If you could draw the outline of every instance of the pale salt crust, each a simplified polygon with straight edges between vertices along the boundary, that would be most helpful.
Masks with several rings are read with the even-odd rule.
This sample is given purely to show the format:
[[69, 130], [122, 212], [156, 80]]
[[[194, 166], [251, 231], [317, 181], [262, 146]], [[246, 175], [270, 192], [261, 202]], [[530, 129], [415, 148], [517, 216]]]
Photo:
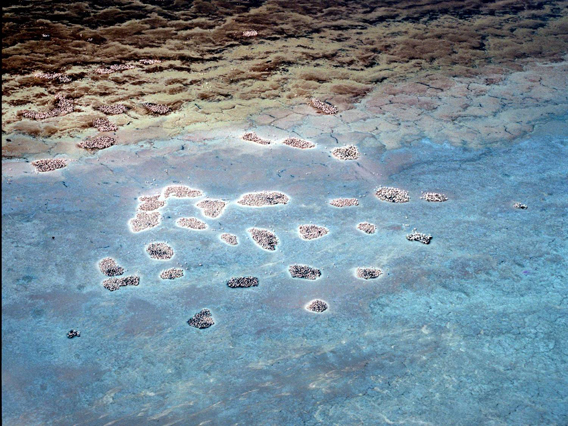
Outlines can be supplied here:
[[243, 195], [237, 202], [240, 205], [251, 207], [259, 207], [272, 206], [280, 204], [287, 204], [289, 200], [289, 197], [283, 193], [275, 191], [261, 191], [263, 192], [248, 193]]
[[357, 229], [367, 234], [374, 234], [376, 231], [376, 227], [374, 224], [366, 222], [362, 222], [357, 225]]
[[180, 268], [171, 268], [166, 270], [165, 270], [160, 273], [160, 278], [166, 280], [166, 279], [171, 280], [183, 277], [184, 275], [184, 270]]
[[147, 109], [154, 114], [160, 115], [164, 115], [169, 113], [171, 112], [171, 108], [169, 106], [165, 105], [150, 103], [143, 103], [142, 105]]
[[245, 133], [242, 137], [243, 140], [256, 143], [262, 145], [268, 145], [272, 142], [271, 141], [264, 139], [261, 138], [253, 132], [247, 132], [249, 133]]
[[251, 234], [252, 238], [256, 244], [265, 250], [272, 251], [276, 250], [276, 247], [279, 241], [276, 235], [272, 232], [268, 230], [256, 228], [252, 228], [247, 231]]
[[316, 147], [316, 144], [313, 143], [305, 140], [293, 137], [292, 137], [285, 139], [282, 143], [288, 146], [299, 149], [312, 149]]
[[312, 223], [307, 225], [299, 225], [299, 232], [302, 239], [307, 240], [312, 240], [320, 238], [328, 234], [329, 230], [322, 226], [313, 225]]
[[228, 233], [224, 233], [220, 235], [220, 239], [224, 242], [229, 245], [235, 246], [238, 245], [238, 239], [236, 235]]
[[356, 147], [352, 145], [343, 147], [339, 147], [332, 150], [332, 155], [336, 158], [344, 161], [351, 160], [355, 160], [359, 157], [359, 153]]
[[305, 265], [292, 265], [288, 268], [290, 275], [294, 278], [298, 278], [302, 279], [315, 280], [321, 276], [321, 272], [319, 269], [315, 268]]
[[165, 198], [173, 197], [180, 198], [194, 198], [202, 196], [203, 194], [202, 190], [193, 189], [189, 187], [180, 185], [171, 185], [163, 189], [162, 196]]
[[195, 230], [204, 230], [208, 228], [208, 225], [204, 222], [194, 217], [183, 217], [185, 218], [180, 218], [176, 220], [176, 225], [180, 227]]
[[407, 235], [406, 239], [410, 241], [416, 241], [425, 244], [429, 244], [433, 236], [422, 233], [416, 232], [416, 229], [413, 229], [412, 233]]
[[165, 201], [160, 200], [160, 195], [153, 196], [143, 196], [138, 199], [142, 203], [138, 205], [138, 210], [145, 211], [152, 211], [160, 209], [166, 205]]
[[424, 192], [420, 198], [428, 202], [444, 202], [448, 200], [447, 196], [445, 194], [432, 192]]
[[65, 168], [67, 165], [66, 161], [62, 159], [43, 159], [37, 160], [31, 163], [35, 168], [37, 172], [42, 173], [54, 171], [60, 169]]
[[146, 249], [147, 252], [152, 259], [159, 260], [170, 260], [174, 255], [174, 251], [172, 247], [165, 243], [161, 242], [155, 242], [157, 243], [152, 243], [147, 246]]
[[109, 278], [103, 281], [103, 286], [110, 291], [114, 291], [119, 289], [120, 287], [127, 286], [138, 286], [140, 281], [140, 277], [136, 276], [126, 276], [128, 277], [116, 278]]
[[195, 328], [201, 329], [205, 329], [210, 327], [215, 324], [211, 311], [208, 309], [202, 309], [202, 310], [189, 319], [188, 322], [189, 325]]
[[357, 278], [368, 280], [369, 279], [375, 279], [379, 277], [379, 276], [383, 274], [382, 270], [378, 268], [363, 268], [359, 267], [361, 268], [357, 268], [356, 273]]
[[316, 313], [321, 313], [327, 310], [329, 306], [328, 303], [322, 300], [318, 299], [317, 299], [308, 303], [305, 307], [306, 310]]
[[323, 114], [332, 115], [336, 114], [338, 111], [338, 109], [330, 103], [324, 102], [316, 98], [312, 98], [309, 103], [311, 106]]
[[78, 147], [90, 150], [100, 150], [108, 148], [116, 144], [116, 138], [108, 136], [99, 136], [94, 138], [90, 138], [78, 144]]
[[335, 207], [341, 208], [346, 207], [358, 206], [359, 204], [359, 200], [355, 198], [338, 198], [330, 201], [329, 204]]
[[410, 198], [407, 191], [398, 188], [392, 187], [382, 187], [377, 190], [375, 194], [377, 198], [383, 201], [395, 203], [404, 203], [409, 202]]
[[225, 208], [227, 203], [221, 200], [213, 199], [209, 199], [198, 202], [195, 206], [202, 210], [203, 215], [210, 218], [216, 218], [220, 216], [223, 212]]
[[117, 130], [118, 130], [118, 126], [110, 122], [108, 118], [104, 117], [103, 118], [99, 118], [95, 119], [93, 123], [93, 127], [97, 128], [98, 131], [103, 132], [113, 132]]
[[108, 257], [103, 259], [99, 263], [99, 268], [101, 272], [105, 275], [110, 277], [123, 275], [124, 271], [124, 268], [118, 265], [113, 258]]
[[234, 277], [230, 279], [227, 283], [227, 286], [231, 288], [246, 288], [255, 287], [259, 285], [259, 279], [256, 277], [248, 276], [250, 277]]
[[129, 224], [133, 232], [139, 232], [156, 227], [161, 223], [161, 214], [158, 212], [153, 212], [149, 213], [145, 212], [137, 212], [136, 217], [130, 220]]

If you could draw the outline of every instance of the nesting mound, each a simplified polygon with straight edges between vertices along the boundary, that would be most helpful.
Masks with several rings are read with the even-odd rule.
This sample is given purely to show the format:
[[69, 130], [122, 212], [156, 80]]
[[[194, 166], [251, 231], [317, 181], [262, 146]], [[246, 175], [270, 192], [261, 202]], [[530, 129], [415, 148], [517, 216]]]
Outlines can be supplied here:
[[176, 221], [176, 225], [180, 227], [186, 228], [194, 230], [204, 230], [208, 228], [208, 225], [204, 222], [194, 217], [186, 217], [188, 218], [183, 217], [185, 218], [180, 218]]
[[377, 198], [383, 201], [395, 203], [407, 203], [410, 199], [408, 192], [404, 190], [398, 188], [392, 187], [382, 187], [377, 190], [375, 194]]
[[243, 37], [254, 37], [258, 35], [258, 32], [255, 30], [246, 30], [248, 31], [244, 31], [242, 34]]
[[151, 65], [161, 63], [162, 61], [158, 59], [140, 59], [139, 62], [144, 65]]
[[167, 260], [171, 259], [174, 255], [174, 251], [172, 247], [165, 243], [160, 242], [158, 243], [152, 243], [147, 246], [146, 249], [147, 252], [152, 259], [161, 260]]
[[80, 331], [72, 329], [67, 334], [67, 338], [71, 339], [76, 337], [80, 337]]
[[333, 115], [337, 113], [338, 109], [334, 106], [328, 102], [324, 102], [316, 98], [312, 98], [309, 103], [310, 105], [321, 113], [329, 115]]
[[184, 270], [180, 268], [172, 268], [165, 270], [160, 273], [160, 278], [165, 280], [166, 279], [172, 280], [175, 279], [180, 278], [184, 276]]
[[210, 327], [215, 324], [211, 311], [208, 309], [203, 309], [188, 320], [188, 324], [193, 327], [200, 329], [205, 329]]
[[244, 288], [255, 287], [259, 285], [259, 279], [255, 277], [250, 276], [248, 277], [234, 277], [230, 279], [227, 283], [227, 286], [231, 288]]
[[36, 120], [40, 120], [53, 117], [66, 115], [74, 111], [74, 101], [66, 98], [66, 95], [62, 94], [57, 94], [55, 97], [55, 108], [45, 112], [41, 112], [25, 110], [21, 112], [22, 116], [29, 119]]
[[311, 301], [307, 306], [306, 304], [306, 309], [309, 311], [317, 313], [321, 313], [327, 310], [329, 306], [328, 305], [325, 301], [318, 299]]
[[164, 198], [174, 197], [179, 198], [194, 198], [202, 196], [203, 194], [202, 190], [193, 189], [189, 187], [180, 185], [170, 185], [164, 189], [162, 194]]
[[383, 273], [381, 269], [377, 268], [357, 268], [356, 272], [356, 276], [359, 278], [367, 280], [370, 279], [375, 279], [379, 277]]
[[160, 195], [156, 195], [154, 196], [143, 196], [138, 199], [142, 202], [138, 207], [138, 210], [145, 211], [153, 211], [163, 207], [167, 204], [165, 201], [160, 200]]
[[101, 105], [97, 107], [97, 109], [105, 114], [110, 115], [116, 115], [124, 113], [127, 111], [127, 107], [125, 105], [119, 104], [116, 104], [112, 105]]
[[237, 202], [239, 204], [244, 206], [253, 207], [260, 207], [271, 206], [281, 204], [287, 204], [289, 200], [289, 197], [283, 193], [275, 191], [263, 191], [261, 192], [257, 192], [244, 194]]
[[420, 198], [428, 202], [444, 202], [448, 200], [447, 196], [445, 194], [432, 192], [426, 192], [425, 194], [424, 192]]
[[108, 136], [98, 136], [93, 138], [89, 138], [86, 140], [78, 144], [79, 147], [90, 150], [100, 150], [108, 148], [116, 144], [116, 138]]
[[109, 278], [103, 281], [103, 286], [110, 291], [114, 291], [119, 289], [120, 287], [127, 286], [138, 286], [141, 279], [137, 276], [128, 276], [121, 278]]
[[292, 137], [285, 139], [282, 143], [288, 146], [299, 149], [310, 149], [315, 148], [316, 144], [313, 143], [305, 140], [293, 137]]
[[423, 233], [416, 232], [416, 228], [415, 230], [414, 228], [412, 233], [407, 235], [406, 239], [410, 241], [416, 241], [425, 244], [429, 244], [432, 238], [432, 236], [431, 235], [427, 235]]
[[159, 115], [165, 115], [171, 112], [171, 108], [169, 106], [165, 105], [150, 103], [143, 103], [142, 105], [147, 109], [154, 114]]
[[48, 172], [60, 169], [66, 167], [67, 165], [66, 161], [62, 159], [42, 159], [31, 162], [34, 167], [35, 167], [36, 171], [41, 173]]
[[98, 131], [103, 132], [113, 132], [117, 130], [118, 130], [118, 126], [110, 122], [108, 118], [104, 117], [102, 118], [98, 118], [93, 121], [93, 127], [97, 128]]
[[341, 208], [345, 207], [358, 206], [360, 201], [356, 198], [338, 198], [330, 201], [329, 204], [335, 207]]
[[135, 66], [131, 64], [114, 64], [107, 68], [99, 68], [95, 70], [95, 73], [102, 75], [109, 74], [135, 68]]
[[130, 220], [129, 223], [133, 232], [139, 232], [158, 226], [161, 222], [161, 214], [158, 212], [153, 212], [149, 213], [143, 212], [137, 212], [136, 217]]
[[355, 160], [359, 158], [359, 154], [358, 150], [355, 146], [351, 145], [350, 145], [343, 147], [339, 147], [332, 150], [332, 155], [337, 158], [337, 159], [346, 161], [347, 160]]
[[195, 205], [200, 209], [201, 209], [203, 214], [207, 217], [216, 218], [222, 214], [225, 208], [227, 203], [221, 200], [208, 199], [199, 202]]
[[226, 243], [226, 244], [235, 246], [238, 245], [238, 239], [236, 235], [228, 233], [224, 233], [220, 235], [220, 239]]
[[319, 269], [315, 268], [305, 265], [292, 265], [288, 267], [290, 273], [293, 278], [298, 278], [311, 280], [315, 280], [321, 276], [321, 272]]
[[517, 202], [513, 204], [513, 207], [516, 209], [528, 209], [528, 206], [524, 204]]
[[118, 265], [113, 258], [108, 257], [103, 259], [99, 263], [99, 268], [101, 272], [105, 275], [110, 277], [123, 275], [124, 271], [124, 268]]
[[269, 145], [271, 142], [268, 140], [260, 138], [256, 133], [252, 132], [247, 132], [249, 133], [245, 133], [242, 137], [243, 140], [253, 142], [262, 145]]
[[376, 231], [376, 227], [374, 224], [366, 222], [362, 222], [357, 225], [357, 229], [367, 234], [374, 234]]
[[311, 224], [303, 225], [299, 226], [299, 232], [302, 239], [307, 240], [313, 240], [324, 236], [328, 234], [329, 230], [324, 227]]
[[251, 228], [248, 232], [250, 233], [252, 238], [255, 242], [258, 245], [262, 248], [269, 251], [275, 251], [278, 243], [278, 239], [276, 235], [272, 232], [268, 230], [264, 229], [255, 228]]

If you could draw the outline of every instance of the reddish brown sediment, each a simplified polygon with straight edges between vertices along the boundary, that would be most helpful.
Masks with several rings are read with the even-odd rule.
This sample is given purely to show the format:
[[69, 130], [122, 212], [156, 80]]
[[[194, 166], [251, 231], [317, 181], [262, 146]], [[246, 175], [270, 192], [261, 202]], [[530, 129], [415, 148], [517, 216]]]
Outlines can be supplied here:
[[150, 103], [143, 103], [142, 105], [147, 109], [154, 114], [159, 115], [165, 115], [170, 113], [171, 112], [171, 108], [169, 106], [160, 104]]
[[226, 243], [226, 244], [234, 246], [238, 245], [238, 239], [236, 235], [228, 233], [224, 233], [220, 235], [220, 239]]
[[528, 209], [528, 206], [519, 202], [515, 202], [513, 205], [513, 206], [515, 209], [519, 209], [523, 210]]
[[357, 229], [367, 234], [374, 234], [376, 231], [376, 227], [374, 224], [367, 222], [362, 222], [357, 225]]
[[407, 191], [398, 188], [392, 187], [380, 187], [375, 193], [377, 198], [383, 201], [394, 203], [405, 203], [411, 201]]
[[102, 273], [110, 277], [123, 275], [124, 271], [125, 271], [123, 267], [119, 266], [113, 258], [108, 257], [103, 259], [99, 263], [99, 268]]
[[184, 270], [180, 268], [171, 268], [166, 270], [165, 270], [160, 273], [160, 278], [166, 280], [166, 279], [171, 280], [183, 277], [184, 275]]
[[282, 143], [288, 146], [299, 149], [312, 149], [316, 147], [316, 144], [313, 143], [299, 138], [294, 137], [290, 137], [290, 138], [285, 139]]
[[136, 276], [126, 276], [128, 277], [114, 278], [109, 278], [103, 281], [103, 286], [110, 291], [114, 291], [119, 289], [120, 287], [129, 286], [138, 286], [140, 281], [140, 277]]
[[53, 171], [67, 167], [67, 162], [62, 159], [42, 159], [40, 160], [36, 160], [31, 163], [35, 168], [37, 172], [43, 173]]
[[297, 278], [311, 280], [315, 280], [321, 276], [321, 272], [319, 269], [315, 268], [305, 265], [291, 265], [288, 269], [290, 274], [293, 278]]
[[412, 233], [407, 235], [406, 239], [410, 241], [416, 241], [425, 244], [429, 244], [433, 236], [422, 233], [417, 232], [416, 229], [413, 229]]
[[448, 200], [447, 196], [445, 194], [432, 192], [426, 192], [422, 194], [420, 198], [428, 202], [444, 202]]
[[203, 309], [188, 320], [188, 324], [194, 328], [203, 329], [209, 328], [215, 324], [211, 311], [208, 309]]
[[356, 275], [358, 278], [367, 280], [370, 279], [375, 279], [382, 275], [383, 273], [382, 269], [376, 268], [363, 268], [359, 267], [356, 271]]
[[202, 190], [193, 189], [189, 187], [180, 185], [171, 185], [164, 189], [162, 194], [164, 198], [174, 197], [179, 198], [194, 198], [202, 196], [203, 194]]
[[124, 113], [129, 109], [124, 105], [122, 104], [114, 104], [112, 105], [101, 105], [96, 108], [97, 109], [102, 112], [108, 115], [116, 115]]
[[356, 198], [338, 198], [330, 201], [329, 204], [335, 207], [341, 208], [345, 207], [349, 207], [358, 206], [360, 201]]
[[58, 93], [60, 94], [55, 95], [55, 107], [45, 112], [41, 112], [26, 110], [20, 112], [23, 117], [34, 120], [42, 120], [48, 118], [67, 115], [74, 111], [74, 101], [70, 99], [67, 99], [65, 94]]
[[259, 207], [272, 206], [280, 204], [287, 204], [290, 198], [285, 194], [280, 192], [274, 191], [262, 191], [260, 192], [256, 192], [244, 194], [237, 202], [238, 204], [249, 207]]
[[352, 145], [347, 145], [349, 146], [334, 148], [332, 151], [332, 155], [336, 158], [344, 161], [351, 160], [355, 160], [359, 158], [359, 153], [356, 147]]
[[161, 260], [170, 260], [174, 255], [174, 251], [172, 247], [165, 243], [161, 242], [154, 242], [156, 243], [151, 243], [146, 247], [146, 251], [152, 259]]
[[306, 225], [299, 225], [299, 232], [302, 239], [307, 240], [312, 240], [320, 238], [328, 234], [330, 232], [326, 227], [310, 224]]
[[132, 232], [139, 232], [156, 227], [161, 223], [161, 216], [160, 212], [153, 212], [149, 213], [145, 212], [137, 212], [136, 217], [130, 220], [129, 222]]
[[272, 251], [276, 250], [276, 246], [277, 246], [279, 242], [277, 236], [272, 232], [268, 230], [256, 228], [252, 228], [247, 231], [250, 233], [253, 240], [256, 244], [265, 250]]
[[108, 118], [104, 117], [102, 118], [98, 118], [93, 121], [93, 127], [97, 128], [98, 131], [103, 132], [113, 132], [117, 130], [118, 130], [118, 126], [110, 122]]
[[261, 138], [253, 132], [247, 132], [249, 133], [245, 133], [242, 137], [243, 140], [256, 143], [262, 145], [268, 145], [272, 142], [271, 141], [264, 139]]
[[157, 210], [165, 206], [166, 202], [160, 199], [160, 195], [153, 196], [145, 196], [139, 197], [139, 201], [142, 203], [138, 205], [138, 210], [145, 211], [152, 211]]
[[324, 102], [316, 98], [311, 98], [309, 104], [319, 112], [328, 115], [332, 115], [337, 114], [338, 110], [335, 106], [327, 102]]
[[258, 32], [255, 30], [246, 30], [248, 31], [244, 31], [242, 34], [243, 37], [254, 37], [258, 35]]
[[84, 149], [91, 150], [100, 150], [108, 148], [116, 144], [116, 138], [108, 136], [96, 136], [98, 137], [91, 138], [79, 143], [77, 146]]
[[305, 308], [309, 311], [316, 313], [321, 313], [327, 310], [329, 306], [328, 303], [322, 300], [318, 299], [316, 299], [307, 304]]
[[208, 228], [208, 225], [204, 222], [194, 217], [184, 217], [176, 220], [176, 225], [180, 227], [189, 229], [194, 230], [204, 230]]
[[213, 199], [208, 199], [198, 202], [195, 206], [201, 209], [203, 214], [207, 217], [212, 218], [216, 218], [220, 216], [223, 212], [225, 208], [227, 203], [221, 200]]
[[249, 276], [247, 277], [234, 277], [230, 279], [227, 283], [227, 286], [231, 288], [244, 288], [255, 287], [259, 285], [259, 279], [256, 277]]

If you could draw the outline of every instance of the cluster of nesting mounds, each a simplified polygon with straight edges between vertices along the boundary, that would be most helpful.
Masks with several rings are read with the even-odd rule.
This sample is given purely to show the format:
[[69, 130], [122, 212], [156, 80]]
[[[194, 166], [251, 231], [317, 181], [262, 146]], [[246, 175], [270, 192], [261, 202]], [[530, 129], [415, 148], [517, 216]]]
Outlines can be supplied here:
[[282, 143], [288, 146], [299, 149], [311, 149], [315, 148], [316, 145], [314, 143], [301, 139], [295, 137], [291, 137], [282, 141]]
[[357, 229], [367, 234], [374, 234], [376, 231], [376, 227], [374, 224], [367, 222], [362, 222], [357, 225]]
[[201, 209], [203, 214], [207, 217], [212, 218], [216, 218], [220, 216], [223, 212], [227, 204], [227, 203], [221, 200], [209, 199], [198, 202], [195, 206]]
[[139, 201], [141, 202], [138, 207], [138, 210], [145, 211], [152, 211], [157, 210], [165, 206], [166, 202], [160, 199], [160, 195], [156, 195], [152, 196], [143, 196], [139, 197]]
[[135, 218], [130, 219], [129, 223], [130, 227], [133, 232], [139, 232], [156, 227], [161, 223], [161, 214], [158, 212], [137, 212]]
[[333, 199], [328, 203], [331, 205], [338, 208], [349, 207], [358, 206], [360, 201], [356, 198], [336, 198], [338, 199]]
[[189, 187], [181, 185], [172, 185], [165, 188], [162, 194], [165, 199], [172, 197], [179, 198], [194, 198], [202, 196], [203, 194], [202, 190], [193, 189]]
[[375, 196], [380, 200], [393, 203], [405, 203], [410, 201], [409, 195], [407, 191], [397, 188], [393, 187], [381, 187], [375, 192]]
[[103, 281], [103, 286], [110, 291], [114, 291], [119, 289], [120, 287], [127, 286], [138, 286], [141, 279], [137, 276], [126, 276], [128, 277], [115, 278], [117, 277], [107, 279]]
[[243, 38], [244, 37], [254, 37], [258, 35], [258, 32], [255, 30], [247, 30], [242, 33]]
[[203, 309], [188, 320], [188, 324], [193, 327], [200, 329], [205, 329], [210, 327], [215, 324], [211, 311], [208, 309]]
[[55, 97], [55, 108], [44, 112], [40, 112], [27, 110], [22, 111], [21, 114], [24, 118], [35, 120], [40, 120], [53, 117], [66, 115], [74, 111], [74, 104], [73, 100], [66, 98], [66, 95], [62, 94], [57, 94]]
[[65, 168], [67, 165], [66, 161], [62, 159], [42, 159], [31, 162], [34, 167], [35, 167], [36, 171], [41, 173], [54, 171], [60, 169]]
[[271, 206], [281, 204], [287, 204], [289, 200], [289, 197], [283, 193], [275, 191], [264, 191], [258, 192], [244, 194], [237, 202], [240, 205], [251, 207], [260, 207]]
[[161, 60], [157, 59], [140, 59], [139, 62], [144, 65], [152, 65], [157, 64], [162, 62]]
[[98, 118], [93, 121], [93, 127], [97, 128], [98, 131], [103, 132], [113, 132], [117, 130], [118, 130], [118, 126], [110, 122], [108, 118], [104, 117], [102, 118]]
[[271, 251], [275, 251], [278, 243], [279, 242], [277, 237], [274, 233], [270, 231], [265, 229], [256, 228], [252, 228], [247, 231], [251, 234], [252, 238], [257, 245], [266, 250]]
[[329, 230], [323, 226], [319, 226], [311, 224], [307, 225], [303, 225], [299, 226], [299, 232], [302, 239], [307, 240], [312, 240], [320, 238], [328, 234]]
[[328, 305], [325, 301], [318, 299], [312, 301], [306, 305], [306, 309], [309, 311], [316, 313], [321, 313], [327, 310], [329, 306]]
[[316, 98], [311, 98], [309, 104], [319, 112], [325, 114], [329, 115], [333, 115], [337, 113], [338, 109], [330, 103], [322, 101]]
[[107, 68], [96, 68], [95, 73], [102, 75], [109, 74], [135, 68], [135, 66], [131, 64], [114, 64]]
[[243, 140], [256, 143], [262, 145], [269, 145], [271, 142], [258, 136], [256, 133], [252, 132], [246, 132], [242, 137]]
[[116, 278], [124, 274], [125, 271], [123, 267], [119, 266], [113, 258], [108, 257], [103, 259], [99, 263], [99, 270], [105, 275], [111, 277], [103, 281], [102, 286], [111, 291], [117, 290], [121, 287], [128, 286], [138, 286], [140, 281], [139, 276], [131, 276]]
[[150, 243], [146, 248], [147, 252], [152, 259], [161, 260], [167, 260], [171, 259], [174, 255], [174, 251], [172, 247], [165, 243], [161, 242]]
[[412, 233], [408, 234], [406, 237], [407, 240], [412, 241], [416, 241], [425, 244], [429, 244], [433, 236], [422, 233], [417, 232], [416, 229], [413, 229]]
[[68, 83], [72, 81], [71, 77], [62, 73], [50, 73], [36, 72], [33, 76], [40, 79], [45, 80], [56, 80], [60, 83]]
[[238, 245], [238, 239], [236, 235], [228, 233], [224, 233], [220, 235], [220, 239], [224, 242], [229, 245], [235, 246]]
[[448, 200], [447, 196], [445, 194], [433, 192], [424, 192], [420, 198], [428, 202], [444, 202]]
[[110, 115], [116, 115], [124, 113], [128, 110], [126, 106], [121, 104], [114, 104], [112, 105], [101, 105], [97, 107], [98, 110], [105, 114]]
[[100, 150], [108, 148], [116, 144], [116, 138], [108, 136], [98, 136], [93, 138], [89, 138], [84, 141], [79, 143], [78, 146], [81, 148], [89, 150]]
[[158, 115], [165, 115], [171, 112], [171, 108], [169, 106], [161, 104], [149, 103], [143, 103], [142, 105], [148, 110], [152, 113]]
[[194, 217], [185, 217], [177, 219], [176, 224], [178, 226], [184, 228], [195, 230], [204, 230], [208, 227], [206, 223]]
[[123, 267], [119, 266], [113, 258], [108, 257], [103, 259], [99, 262], [99, 268], [101, 272], [105, 275], [110, 277], [123, 275], [124, 271], [125, 271]]
[[350, 160], [355, 160], [359, 157], [359, 153], [356, 147], [352, 145], [347, 145], [349, 146], [334, 148], [332, 151], [332, 155], [336, 158], [343, 161]]
[[166, 270], [165, 270], [160, 273], [160, 278], [165, 280], [166, 279], [171, 280], [183, 277], [184, 275], [184, 270], [180, 268], [171, 268]]
[[377, 268], [357, 268], [356, 272], [356, 276], [361, 279], [365, 279], [365, 280], [378, 278], [383, 273], [381, 269]]
[[249, 276], [247, 277], [234, 277], [230, 279], [227, 283], [227, 286], [231, 288], [244, 288], [255, 287], [259, 285], [259, 279], [256, 277]]
[[315, 268], [305, 265], [292, 265], [288, 268], [290, 275], [294, 278], [298, 278], [311, 280], [315, 280], [321, 276], [321, 272], [319, 269]]

